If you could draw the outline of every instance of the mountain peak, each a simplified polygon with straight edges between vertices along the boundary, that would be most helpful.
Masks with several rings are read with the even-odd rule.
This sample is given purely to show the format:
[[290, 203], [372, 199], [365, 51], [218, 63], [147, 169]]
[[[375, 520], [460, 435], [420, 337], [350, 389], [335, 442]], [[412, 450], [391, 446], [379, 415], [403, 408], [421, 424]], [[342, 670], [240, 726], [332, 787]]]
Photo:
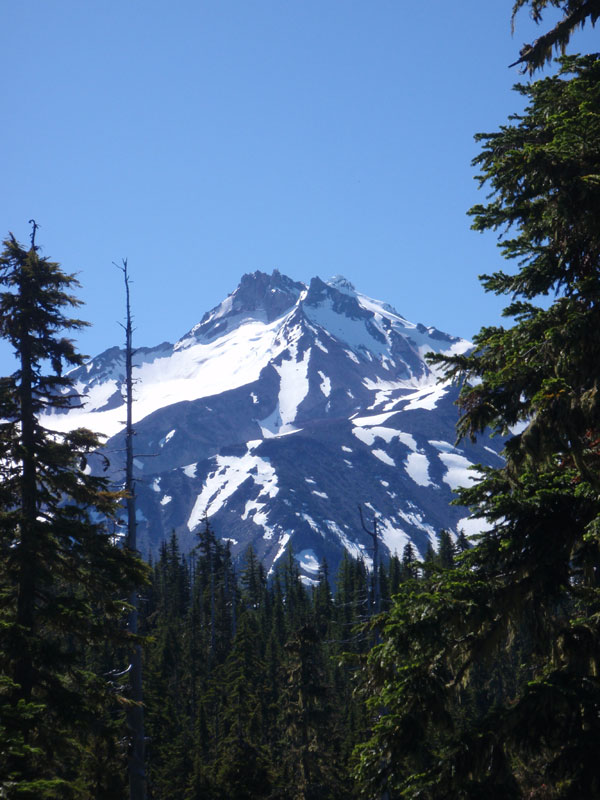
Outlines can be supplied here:
[[301, 293], [306, 288], [304, 284], [293, 280], [274, 269], [271, 275], [259, 270], [243, 275], [237, 288], [221, 303], [203, 316], [200, 322], [196, 325], [177, 343], [176, 348], [186, 347], [192, 342], [200, 338], [213, 339], [245, 319], [254, 319], [269, 323], [275, 320], [293, 307]]
[[[137, 349], [134, 358], [136, 440], [138, 453], [151, 453], [154, 458], [134, 461], [138, 480], [139, 541], [144, 552], [156, 552], [162, 538], [175, 529], [185, 550], [195, 545], [195, 533], [207, 513], [217, 530], [227, 534], [234, 557], [241, 558], [249, 543], [268, 568], [278, 561], [290, 540], [299, 559], [309, 552], [335, 566], [344, 548], [366, 560], [370, 543], [356, 523], [356, 501], [379, 517], [383, 552], [400, 552], [408, 540], [423, 554], [440, 528], [457, 530], [467, 512], [446, 506], [457, 481], [468, 481], [468, 464], [485, 463], [492, 453], [483, 445], [471, 453], [453, 448], [456, 387], [440, 385], [422, 357], [426, 351], [463, 352], [469, 343], [403, 319], [387, 304], [364, 295], [342, 276], [299, 283], [275, 270], [269, 274], [259, 270], [243, 275], [237, 287], [177, 344]], [[115, 437], [108, 448], [113, 453], [122, 453], [124, 352], [115, 347], [72, 373], [75, 390], [87, 403], [48, 419], [48, 428], [66, 430], [83, 425]], [[114, 480], [120, 479], [120, 458], [115, 455]]]
[[327, 282], [322, 281], [319, 277], [315, 277], [311, 280], [307, 294], [304, 300], [305, 307], [317, 307], [325, 305], [330, 305], [333, 312], [354, 319], [366, 319], [373, 315], [360, 306], [356, 292], [352, 284], [340, 275]]
[[356, 292], [355, 286], [347, 279], [341, 274], [336, 274], [327, 280], [326, 283], [327, 285], [337, 289], [339, 291], [348, 294], [355, 294]]
[[274, 269], [270, 275], [258, 270], [252, 273], [247, 273], [242, 276], [239, 286], [230, 297], [233, 297], [232, 312], [244, 312], [263, 311], [266, 315], [266, 321], [270, 322], [278, 317], [295, 303], [299, 295], [305, 288], [304, 284], [296, 282]]

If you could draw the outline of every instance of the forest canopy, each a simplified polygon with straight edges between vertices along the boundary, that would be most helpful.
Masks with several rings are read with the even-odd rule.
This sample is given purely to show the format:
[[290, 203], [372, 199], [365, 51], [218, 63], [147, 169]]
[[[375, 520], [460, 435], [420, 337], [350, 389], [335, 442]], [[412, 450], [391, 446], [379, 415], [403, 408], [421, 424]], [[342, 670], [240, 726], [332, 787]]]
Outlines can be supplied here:
[[452, 379], [461, 382], [459, 436], [475, 437], [487, 429], [508, 437], [503, 468], [481, 468], [483, 476], [472, 488], [460, 490], [458, 499], [492, 527], [453, 569], [439, 571], [424, 582], [403, 584], [384, 623], [382, 642], [369, 654], [368, 700], [376, 719], [370, 739], [359, 748], [357, 775], [368, 798], [387, 791], [391, 797], [426, 798], [599, 797], [597, 754], [600, 743], [600, 406], [599, 402], [600, 316], [600, 57], [562, 57], [558, 74], [516, 88], [528, 101], [527, 109], [495, 133], [478, 135], [483, 151], [474, 161], [490, 194], [487, 203], [472, 208], [473, 229], [501, 231], [500, 251], [517, 269], [481, 276], [485, 289], [510, 299], [504, 313], [514, 324], [482, 328], [469, 355], [431, 358]]

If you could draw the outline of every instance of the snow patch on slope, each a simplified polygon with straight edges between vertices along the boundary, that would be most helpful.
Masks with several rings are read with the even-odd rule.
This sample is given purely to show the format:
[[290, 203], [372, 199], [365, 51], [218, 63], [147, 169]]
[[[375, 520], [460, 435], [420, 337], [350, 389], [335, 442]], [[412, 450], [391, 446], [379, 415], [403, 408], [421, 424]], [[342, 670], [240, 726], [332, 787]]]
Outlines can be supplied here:
[[321, 392], [323, 393], [325, 397], [329, 397], [331, 392], [331, 383], [330, 378], [321, 371], [318, 371], [318, 374], [321, 379], [320, 388]]
[[395, 467], [396, 465], [392, 458], [384, 451], [380, 449], [373, 449], [371, 454], [387, 465]]
[[469, 469], [472, 465], [470, 461], [465, 457], [456, 453], [439, 453], [438, 457], [446, 467], [447, 471], [442, 480], [449, 485], [453, 491], [460, 487], [467, 487], [471, 485], [474, 480], [478, 480], [479, 472]]
[[278, 560], [285, 552], [288, 543], [291, 537], [291, 533], [285, 532], [287, 533], [283, 533], [279, 541], [279, 548], [272, 565], [269, 571], [269, 576], [273, 573], [275, 565]]
[[280, 377], [279, 404], [279, 411], [281, 426], [280, 432], [289, 431], [291, 424], [295, 419], [298, 407], [309, 391], [308, 368], [311, 350], [307, 349], [301, 360], [297, 360], [297, 345], [294, 341], [289, 347], [291, 358], [283, 360], [280, 366], [274, 366]]
[[[206, 513], [210, 517], [216, 513], [222, 506], [239, 488], [247, 479], [252, 478], [254, 482], [262, 487], [258, 497], [267, 499], [275, 497], [279, 490], [277, 484], [277, 476], [269, 460], [255, 455], [251, 452], [247, 452], [244, 456], [239, 457], [231, 456], [215, 456], [216, 468], [209, 476], [195, 502], [187, 523], [188, 530], [193, 531], [200, 523]], [[256, 503], [255, 508], [258, 512], [265, 505]]]
[[429, 462], [426, 455], [421, 453], [413, 452], [407, 456], [405, 463], [405, 471], [414, 482], [419, 485], [424, 487], [434, 485], [429, 476]]
[[[370, 417], [357, 417], [352, 420], [354, 426], [352, 433], [361, 441], [370, 447], [374, 444], [378, 438], [389, 444], [396, 438], [413, 452], [417, 450], [417, 444], [412, 434], [407, 433], [391, 428], [386, 427], [377, 423], [382, 422], [386, 420], [396, 412], [390, 414], [374, 415]], [[390, 465], [395, 466], [395, 462], [383, 451], [379, 449], [371, 452], [379, 459]]]
[[392, 554], [396, 554], [401, 555], [406, 545], [410, 540], [410, 537], [400, 528], [395, 525], [388, 519], [380, 519], [378, 525], [378, 530], [384, 543]]
[[176, 430], [174, 429], [170, 431], [159, 441], [159, 447], [164, 447], [172, 438], [176, 432]]
[[448, 385], [431, 385], [419, 389], [401, 399], [410, 401], [403, 407], [403, 411], [416, 410], [416, 409], [433, 410], [437, 407], [437, 403], [443, 398], [448, 391]]
[[364, 319], [357, 319], [338, 312], [334, 310], [332, 300], [328, 297], [321, 302], [313, 306], [304, 306], [304, 312], [307, 318], [322, 328], [339, 341], [349, 346], [352, 350], [345, 350], [346, 354], [357, 363], [360, 363], [354, 352], [363, 352], [367, 350], [379, 356], [387, 355], [388, 344], [386, 340], [380, 341], [373, 336], [368, 330]]
[[[257, 380], [262, 369], [287, 346], [278, 336], [282, 322], [281, 318], [269, 324], [250, 319], [211, 342], [194, 341], [190, 346], [167, 351], [164, 356], [155, 357], [134, 366], [133, 377], [136, 387], [136, 398], [133, 409], [135, 423], [153, 412], [171, 404], [219, 394]], [[110, 380], [88, 390], [84, 409], [72, 409], [68, 414], [44, 415], [41, 423], [60, 431], [70, 430], [75, 427], [85, 426], [111, 437], [123, 428], [123, 410], [121, 406], [102, 412], [102, 407], [118, 388], [118, 381]]]
[[364, 553], [364, 549], [350, 539], [340, 526], [334, 520], [325, 520], [325, 523], [331, 532], [337, 536], [340, 542], [350, 554], [355, 558], [362, 558], [368, 567], [372, 567], [372, 558]]
[[313, 549], [306, 549], [299, 552], [295, 557], [302, 569], [308, 572], [314, 573], [318, 573], [319, 569], [319, 561], [315, 552]]

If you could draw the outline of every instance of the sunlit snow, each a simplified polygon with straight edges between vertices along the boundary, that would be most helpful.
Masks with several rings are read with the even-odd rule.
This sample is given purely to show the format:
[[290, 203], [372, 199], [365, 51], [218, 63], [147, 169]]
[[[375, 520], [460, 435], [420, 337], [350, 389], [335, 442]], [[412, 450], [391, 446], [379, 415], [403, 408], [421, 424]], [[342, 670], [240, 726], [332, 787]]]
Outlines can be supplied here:
[[374, 449], [371, 451], [374, 456], [387, 465], [395, 467], [396, 465], [392, 458], [384, 451], [380, 449]]
[[[286, 343], [278, 336], [282, 323], [281, 318], [268, 324], [258, 320], [250, 319], [211, 342], [194, 341], [189, 346], [169, 351], [163, 356], [146, 361], [132, 370], [137, 391], [134, 406], [134, 421], [138, 421], [158, 409], [174, 403], [218, 394], [257, 380], [262, 368], [286, 348]], [[104, 411], [98, 410], [116, 390], [118, 382], [111, 380], [89, 390], [84, 409], [75, 409], [64, 415], [54, 415], [44, 418], [44, 423], [57, 430], [67, 430], [83, 425], [110, 436], [118, 432], [123, 426], [123, 407]]]
[[327, 519], [325, 523], [329, 530], [336, 535], [340, 542], [353, 558], [363, 558], [368, 567], [372, 565], [372, 558], [364, 554], [364, 549], [350, 539], [340, 526], [335, 521]]
[[216, 469], [209, 476], [195, 502], [187, 523], [188, 530], [192, 531], [196, 528], [206, 514], [210, 517], [216, 513], [229, 498], [234, 494], [244, 481], [251, 477], [255, 483], [261, 485], [260, 497], [273, 497], [278, 493], [277, 476], [269, 460], [261, 458], [249, 452], [242, 457], [228, 456], [215, 456]]
[[483, 518], [472, 518], [466, 517], [459, 520], [456, 526], [456, 531], [462, 531], [469, 538], [473, 537], [481, 533], [491, 530], [494, 527]]
[[410, 537], [400, 528], [395, 525], [388, 519], [380, 519], [378, 523], [378, 531], [382, 540], [391, 553], [401, 555], [406, 545], [410, 541]]
[[473, 481], [477, 479], [479, 473], [469, 469], [471, 462], [465, 457], [456, 453], [444, 453], [440, 452], [438, 456], [445, 466], [447, 471], [442, 480], [449, 485], [451, 489], [455, 490], [460, 487], [467, 487], [471, 485]]
[[315, 573], [319, 571], [319, 561], [314, 550], [310, 549], [306, 549], [299, 552], [295, 557], [301, 568], [306, 571]]
[[305, 520], [314, 531], [322, 535], [321, 529], [316, 521], [309, 515], [305, 513], [299, 513], [300, 517]]
[[448, 386], [438, 385], [431, 385], [427, 387], [419, 389], [413, 393], [405, 396], [403, 400], [409, 400], [402, 410], [406, 411], [418, 409], [433, 410], [437, 407], [437, 403], [444, 397], [448, 390]]
[[329, 397], [331, 390], [331, 383], [330, 378], [321, 371], [318, 371], [318, 375], [319, 375], [321, 379], [320, 388], [321, 392], [326, 396], [324, 397]]
[[462, 453], [462, 451], [457, 448], [449, 442], [437, 440], [430, 440], [429, 443], [439, 451], [445, 453]]
[[279, 541], [279, 548], [277, 553], [274, 558], [273, 563], [269, 572], [270, 576], [274, 570], [274, 566], [277, 561], [285, 552], [288, 543], [291, 537], [291, 534], [286, 532], [281, 537]]
[[370, 427], [380, 425], [382, 425], [397, 412], [392, 412], [374, 415], [364, 416], [357, 416], [352, 419], [353, 425], [361, 427]]
[[308, 368], [310, 357], [310, 349], [306, 350], [301, 360], [297, 360], [297, 344], [292, 342], [289, 346], [290, 359], [284, 359], [280, 366], [274, 365], [280, 377], [279, 404], [279, 415], [281, 423], [280, 432], [289, 431], [290, 426], [296, 417], [298, 407], [309, 391]]
[[176, 430], [172, 430], [167, 433], [159, 442], [159, 447], [162, 447], [161, 448], [170, 441], [170, 440], [176, 432]]
[[403, 444], [413, 451], [417, 451], [417, 445], [414, 437], [410, 434], [390, 428], [379, 425], [374, 425], [371, 427], [366, 427], [364, 422], [368, 419], [377, 420], [383, 420], [389, 416], [385, 414], [377, 417], [368, 418], [364, 417], [360, 418], [356, 418], [352, 420], [353, 424], [357, 426], [351, 431], [357, 438], [368, 446], [372, 446], [377, 439], [381, 439], [388, 444], [395, 439], [399, 439]]
[[405, 461], [405, 470], [411, 479], [420, 486], [427, 486], [432, 485], [429, 475], [429, 462], [426, 455], [412, 451], [407, 457]]

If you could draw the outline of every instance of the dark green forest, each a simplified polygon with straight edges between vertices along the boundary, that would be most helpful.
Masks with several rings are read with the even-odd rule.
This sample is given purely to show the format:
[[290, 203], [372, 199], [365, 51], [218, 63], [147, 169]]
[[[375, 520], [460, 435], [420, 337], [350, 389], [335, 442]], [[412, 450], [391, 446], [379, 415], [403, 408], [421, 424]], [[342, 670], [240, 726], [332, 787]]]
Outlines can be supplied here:
[[[537, 77], [540, 67], [566, 46], [574, 29], [600, 18], [599, 0], [515, 0], [513, 14], [526, 7], [538, 22], [549, 7], [562, 9], [563, 19], [522, 50], [516, 63], [528, 80], [514, 87], [526, 106], [496, 132], [476, 135], [481, 150], [474, 163], [486, 200], [469, 211], [474, 231], [497, 233], [506, 268], [481, 277], [484, 290], [506, 298], [505, 325], [484, 327], [474, 338], [474, 349], [465, 355], [430, 358], [460, 389], [457, 440], [491, 433], [505, 438], [504, 465], [480, 469], [481, 477], [456, 498], [489, 528], [469, 543], [440, 530], [438, 549], [419, 554], [410, 546], [373, 570], [346, 555], [336, 576], [322, 563], [316, 585], [304, 586], [291, 548], [268, 576], [251, 549], [237, 565], [225, 544], [227, 531], [214, 530], [207, 518], [191, 553], [182, 554], [174, 535], [148, 565], [120, 534], [125, 509], [136, 497], [86, 469], [102, 442], [85, 428], [60, 435], [38, 422], [42, 413], [70, 402], [60, 391], [71, 386], [67, 370], [84, 362], [71, 339], [85, 323], [75, 317], [77, 280], [40, 253], [35, 221], [27, 247], [9, 234], [0, 257], [0, 335], [16, 353], [16, 371], [0, 381], [0, 799], [144, 800], [370, 798], [374, 800], [592, 800], [600, 797], [600, 201], [600, 54], [558, 57], [549, 76]], [[145, 732], [144, 774], [137, 774], [131, 753], [142, 715]], [[140, 703], [131, 679], [141, 646], [143, 655], [143, 698]]]
[[[236, 575], [229, 550], [217, 539], [207, 519], [195, 550], [187, 558], [180, 554], [175, 535], [162, 549], [153, 571], [143, 615], [143, 631], [149, 638], [146, 667], [146, 697], [150, 796], [158, 798], [343, 798], [355, 795], [352, 777], [353, 751], [370, 727], [360, 681], [364, 657], [379, 635], [366, 624], [374, 619], [375, 585], [363, 562], [345, 556], [334, 585], [325, 563], [321, 565], [317, 584], [308, 590], [301, 581], [297, 562], [290, 547], [269, 579], [250, 548], [240, 573]], [[414, 550], [408, 544], [402, 558], [395, 557], [378, 573], [382, 607], [387, 610], [401, 583], [418, 574]], [[446, 557], [453, 560], [455, 548], [443, 533]], [[434, 568], [441, 558], [433, 554], [426, 568]]]

